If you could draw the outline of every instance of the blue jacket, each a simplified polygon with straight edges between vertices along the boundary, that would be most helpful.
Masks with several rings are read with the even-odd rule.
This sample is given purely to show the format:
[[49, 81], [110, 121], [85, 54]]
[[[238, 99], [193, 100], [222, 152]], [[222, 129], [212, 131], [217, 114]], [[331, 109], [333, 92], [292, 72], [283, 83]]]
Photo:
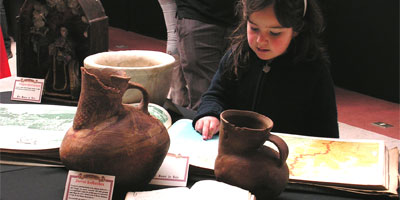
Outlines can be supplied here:
[[198, 119], [204, 116], [214, 116], [218, 118], [221, 112], [227, 109], [234, 109], [249, 110], [257, 112], [271, 118], [274, 123], [273, 132], [287, 133], [313, 136], [337, 138], [339, 137], [337, 118], [337, 110], [333, 82], [327, 65], [320, 59], [312, 61], [307, 61], [294, 64], [293, 55], [287, 53], [276, 58], [269, 64], [271, 70], [267, 73], [263, 72], [263, 68], [267, 62], [259, 59], [252, 51], [250, 56], [249, 69], [237, 80], [229, 79], [223, 75], [229, 59], [231, 52], [227, 52], [221, 60], [219, 68], [214, 77], [208, 90], [202, 97], [201, 104], [193, 121], [193, 126]]

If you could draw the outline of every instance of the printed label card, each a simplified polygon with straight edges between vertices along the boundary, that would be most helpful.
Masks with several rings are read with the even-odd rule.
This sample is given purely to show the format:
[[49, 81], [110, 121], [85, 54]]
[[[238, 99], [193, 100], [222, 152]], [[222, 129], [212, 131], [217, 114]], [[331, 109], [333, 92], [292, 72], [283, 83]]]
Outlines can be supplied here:
[[186, 186], [188, 178], [189, 162], [189, 157], [187, 156], [183, 156], [179, 154], [168, 153], [163, 162], [160, 168], [153, 179], [151, 180], [150, 184], [156, 185], [173, 186]]
[[115, 180], [115, 176], [113, 176], [98, 174], [89, 173], [74, 171], [70, 170], [67, 178], [63, 200], [111, 200], [112, 198], [113, 191]]
[[11, 101], [12, 100], [21, 101], [25, 101], [29, 102], [40, 103], [41, 102], [44, 84], [44, 79], [37, 79], [29, 78], [17, 77], [15, 80], [14, 87], [12, 91]]

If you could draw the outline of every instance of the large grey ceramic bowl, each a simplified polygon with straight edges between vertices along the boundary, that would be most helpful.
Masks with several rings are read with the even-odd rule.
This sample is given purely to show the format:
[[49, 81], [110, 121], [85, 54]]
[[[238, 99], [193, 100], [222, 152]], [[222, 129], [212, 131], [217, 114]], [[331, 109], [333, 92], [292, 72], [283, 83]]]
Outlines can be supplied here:
[[[169, 91], [171, 80], [173, 66], [175, 65], [175, 58], [168, 54], [156, 51], [140, 50], [128, 50], [126, 51], [113, 51], [94, 54], [89, 56], [84, 59], [84, 67], [87, 68], [98, 68], [97, 69], [112, 68], [125, 71], [128, 76], [131, 77], [131, 81], [141, 84], [145, 87], [148, 92], [150, 97], [150, 102], [160, 105], [163, 105]], [[130, 89], [123, 95], [123, 103], [136, 103], [141, 101], [141, 94], [138, 90]]]

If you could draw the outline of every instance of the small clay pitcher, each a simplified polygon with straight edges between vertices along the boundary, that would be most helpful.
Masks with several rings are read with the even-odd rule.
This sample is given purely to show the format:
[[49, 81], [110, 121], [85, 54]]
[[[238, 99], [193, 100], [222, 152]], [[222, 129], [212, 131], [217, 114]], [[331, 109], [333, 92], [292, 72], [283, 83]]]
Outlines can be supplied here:
[[[62, 161], [68, 169], [79, 171], [110, 175], [115, 176], [116, 189], [120, 189], [133, 190], [147, 185], [161, 166], [169, 148], [170, 141], [168, 133], [164, 125], [157, 119], [148, 114], [148, 108], [149, 98], [145, 89], [139, 84], [129, 81], [130, 79], [123, 71], [111, 69], [87, 69], [82, 67], [82, 88], [77, 110], [72, 126], [67, 132], [62, 142], [60, 149], [60, 157]], [[122, 104], [122, 97], [127, 89], [137, 89], [141, 92], [143, 97], [138, 108], [128, 105]]]
[[[218, 155], [215, 162], [215, 175], [218, 180], [240, 187], [249, 191], [256, 195], [257, 200], [272, 199], [278, 196], [284, 189], [288, 183], [289, 175], [289, 171], [286, 162], [288, 154], [288, 145], [279, 137], [270, 133], [273, 126], [272, 120], [265, 116], [252, 111], [234, 110], [226, 110], [219, 115], [221, 120], [220, 131], [220, 135], [218, 151]], [[271, 148], [263, 145], [267, 140], [273, 143], [278, 148], [279, 153]]]

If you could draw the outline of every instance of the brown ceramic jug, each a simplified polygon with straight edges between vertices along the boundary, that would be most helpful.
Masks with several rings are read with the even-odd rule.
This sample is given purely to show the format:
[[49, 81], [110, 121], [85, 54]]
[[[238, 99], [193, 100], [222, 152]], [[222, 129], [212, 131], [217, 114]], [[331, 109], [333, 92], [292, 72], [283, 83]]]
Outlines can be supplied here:
[[[147, 185], [155, 175], [162, 163], [168, 151], [170, 142], [168, 132], [162, 123], [148, 113], [148, 95], [145, 89], [141, 85], [129, 81], [130, 79], [121, 71], [110, 69], [104, 69], [102, 70], [81, 68], [82, 76], [82, 88], [77, 110], [73, 123], [73, 127], [68, 130], [62, 142], [60, 149], [60, 158], [67, 168], [72, 170], [110, 175], [115, 176], [115, 187], [124, 188], [131, 190]], [[127, 89], [137, 89], [141, 91], [142, 95], [142, 100], [138, 108], [122, 104], [122, 97]]]
[[[284, 189], [288, 183], [289, 175], [289, 171], [286, 162], [288, 154], [288, 147], [284, 141], [279, 137], [270, 133], [273, 125], [272, 120], [265, 116], [252, 111], [234, 110], [226, 110], [219, 115], [221, 120], [220, 131], [220, 135], [218, 151], [218, 155], [215, 162], [215, 175], [218, 180], [246, 189], [256, 195], [257, 200], [272, 199], [278, 196]], [[267, 146], [263, 145], [267, 140], [273, 143], [278, 148], [279, 153]]]

